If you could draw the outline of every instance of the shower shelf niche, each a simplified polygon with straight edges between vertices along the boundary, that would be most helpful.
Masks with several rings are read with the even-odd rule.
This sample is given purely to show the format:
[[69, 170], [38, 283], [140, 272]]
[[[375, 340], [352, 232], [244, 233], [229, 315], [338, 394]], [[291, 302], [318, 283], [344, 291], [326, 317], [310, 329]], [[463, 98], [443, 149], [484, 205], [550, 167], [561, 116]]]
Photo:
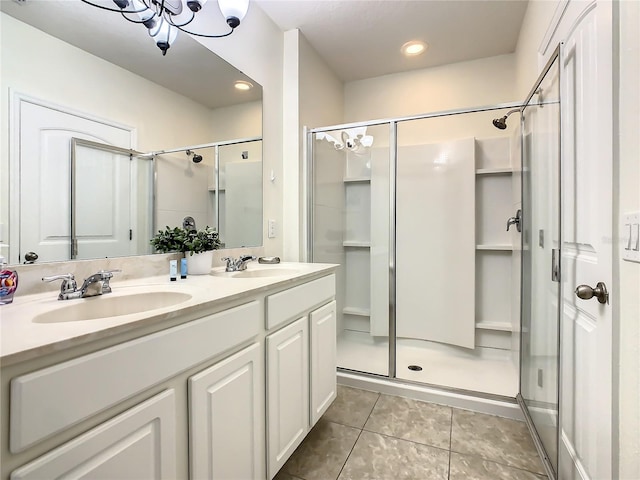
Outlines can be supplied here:
[[366, 241], [344, 241], [343, 244], [344, 247], [353, 248], [370, 248], [371, 246], [370, 242]]
[[478, 244], [480, 245], [476, 245], [476, 250], [495, 251], [513, 251], [514, 249], [513, 245], [509, 244]]
[[343, 180], [344, 183], [370, 183], [371, 180], [370, 177], [345, 177]]
[[511, 323], [507, 322], [496, 322], [485, 321], [476, 323], [476, 329], [490, 330], [501, 331], [512, 332], [513, 330]]
[[370, 311], [369, 309], [350, 307], [344, 307], [342, 310], [343, 313], [349, 315], [362, 316], [369, 317], [370, 315]]
[[476, 171], [476, 175], [509, 175], [513, 173], [514, 172], [513, 168], [509, 167], [505, 168], [485, 168], [477, 169]]

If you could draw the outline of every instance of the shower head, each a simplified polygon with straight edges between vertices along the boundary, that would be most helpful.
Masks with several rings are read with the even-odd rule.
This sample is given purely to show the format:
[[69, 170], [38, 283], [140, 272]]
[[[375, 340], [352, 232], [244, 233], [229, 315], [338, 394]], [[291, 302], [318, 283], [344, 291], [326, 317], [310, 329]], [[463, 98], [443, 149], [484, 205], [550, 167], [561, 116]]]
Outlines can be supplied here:
[[195, 153], [190, 150], [187, 150], [186, 153], [188, 156], [192, 156], [192, 159], [193, 163], [200, 163], [203, 159], [204, 158], [200, 155]]
[[507, 116], [502, 116], [504, 117], [494, 119], [493, 121], [493, 125], [497, 128], [502, 130], [506, 129], [507, 126], [506, 123]]
[[507, 128], [506, 120], [510, 114], [520, 111], [518, 107], [507, 112], [507, 114], [502, 117], [494, 119], [493, 121], [493, 125], [497, 128], [503, 130]]

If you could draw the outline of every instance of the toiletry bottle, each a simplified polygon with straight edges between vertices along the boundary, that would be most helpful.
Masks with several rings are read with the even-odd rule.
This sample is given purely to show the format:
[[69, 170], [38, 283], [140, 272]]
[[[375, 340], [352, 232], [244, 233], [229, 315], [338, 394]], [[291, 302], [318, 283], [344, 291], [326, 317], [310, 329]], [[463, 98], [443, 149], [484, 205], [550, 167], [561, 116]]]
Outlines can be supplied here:
[[177, 279], [177, 260], [170, 260], [170, 267], [169, 271], [170, 275], [170, 281], [176, 281]]
[[186, 279], [187, 277], [187, 260], [186, 258], [182, 258], [180, 262], [181, 274], [181, 279]]
[[5, 258], [0, 255], [0, 305], [4, 304], [8, 304], [12, 302], [18, 283], [18, 276], [16, 271], [10, 270], [6, 267]]

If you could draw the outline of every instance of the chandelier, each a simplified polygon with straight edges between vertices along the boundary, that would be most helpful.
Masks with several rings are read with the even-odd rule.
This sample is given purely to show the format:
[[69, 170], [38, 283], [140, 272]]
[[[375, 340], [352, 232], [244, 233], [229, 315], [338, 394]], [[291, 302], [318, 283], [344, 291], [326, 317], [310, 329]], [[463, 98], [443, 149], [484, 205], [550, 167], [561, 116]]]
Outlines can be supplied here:
[[[203, 7], [208, 0], [112, 0], [100, 3], [96, 0], [82, 0], [82, 2], [108, 11], [119, 12], [128, 21], [144, 25], [164, 56], [175, 40], [179, 30], [192, 35], [208, 38], [221, 38], [231, 35], [240, 23], [248, 11], [249, 0], [218, 0], [218, 6], [231, 31], [221, 34], [208, 34], [191, 31], [185, 28], [193, 21], [196, 15]], [[111, 3], [115, 4], [114, 8]]]

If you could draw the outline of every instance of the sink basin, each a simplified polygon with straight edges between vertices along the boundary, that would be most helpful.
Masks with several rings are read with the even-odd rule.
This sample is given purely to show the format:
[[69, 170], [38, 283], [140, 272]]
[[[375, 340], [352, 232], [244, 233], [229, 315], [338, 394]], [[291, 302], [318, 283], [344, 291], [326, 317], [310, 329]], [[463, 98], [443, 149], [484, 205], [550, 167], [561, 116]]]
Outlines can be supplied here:
[[225, 272], [224, 269], [216, 270], [212, 271], [212, 275], [219, 276], [230, 278], [263, 278], [285, 276], [298, 274], [301, 270], [289, 268], [272, 267], [270, 268], [250, 268], [246, 270], [237, 272]]
[[145, 292], [126, 295], [112, 296], [108, 294], [85, 299], [67, 300], [68, 304], [63, 307], [39, 314], [32, 319], [34, 323], [54, 323], [82, 321], [133, 314], [177, 305], [191, 299], [191, 295], [186, 293], [169, 291], [155, 291], [153, 292]]

